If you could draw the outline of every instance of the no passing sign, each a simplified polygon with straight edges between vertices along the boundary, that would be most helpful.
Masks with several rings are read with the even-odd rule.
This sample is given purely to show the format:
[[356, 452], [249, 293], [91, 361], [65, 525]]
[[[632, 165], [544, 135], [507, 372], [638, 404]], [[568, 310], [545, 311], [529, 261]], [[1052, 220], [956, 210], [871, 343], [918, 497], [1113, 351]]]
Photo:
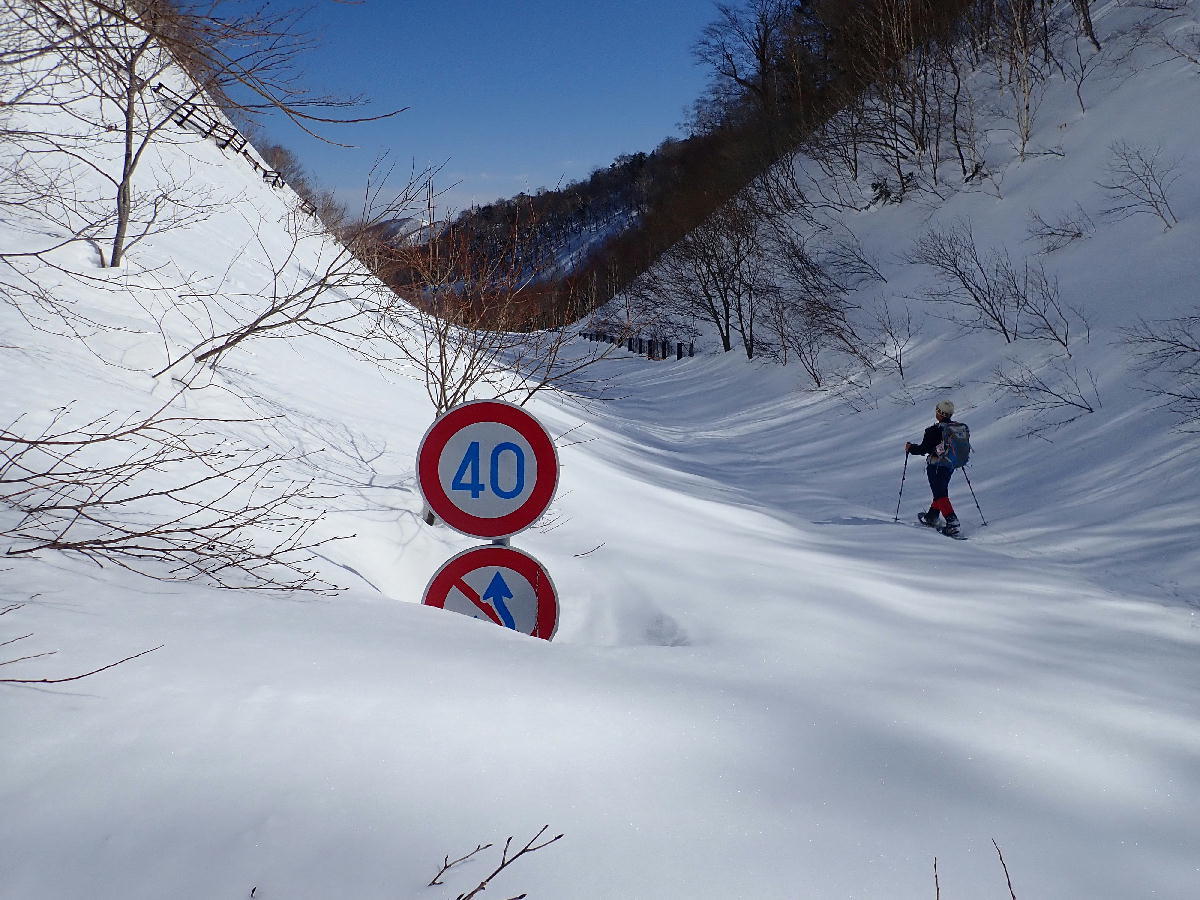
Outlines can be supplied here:
[[549, 641], [556, 631], [558, 619], [558, 601], [555, 589], [544, 567], [534, 558], [510, 547], [493, 545], [470, 549], [454, 556], [437, 571], [427, 586], [423, 600], [424, 605], [438, 607], [481, 619]]
[[417, 453], [418, 485], [429, 508], [451, 528], [472, 536], [495, 539], [511, 536], [532, 525], [546, 510], [557, 486], [558, 463], [556, 450], [547, 432], [533, 416], [514, 404], [494, 400], [473, 401], [453, 408], [439, 417], [424, 435]]

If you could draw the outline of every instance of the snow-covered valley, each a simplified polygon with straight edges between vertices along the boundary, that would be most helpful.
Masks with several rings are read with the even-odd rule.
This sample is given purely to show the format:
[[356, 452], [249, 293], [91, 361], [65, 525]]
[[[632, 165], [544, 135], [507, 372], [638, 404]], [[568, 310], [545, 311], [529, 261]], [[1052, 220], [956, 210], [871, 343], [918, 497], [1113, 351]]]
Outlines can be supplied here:
[[[377, 367], [317, 333], [245, 341], [180, 391], [179, 368], [154, 374], [240, 311], [234, 303], [200, 312], [171, 291], [106, 289], [105, 279], [191, 285], [249, 299], [292, 271], [317, 270], [339, 250], [320, 234], [289, 235], [295, 199], [210, 140], [185, 132], [151, 150], [152, 171], [183, 173], [209, 204], [202, 221], [147, 237], [117, 274], [98, 268], [87, 245], [70, 244], [34, 274], [71, 305], [86, 338], [15, 302], [0, 302], [0, 418], [10, 435], [94, 420], [133, 421], [163, 405], [242, 445], [281, 455], [281, 473], [308, 482], [320, 510], [315, 567], [339, 592], [224, 591], [202, 581], [170, 582], [52, 550], [0, 561], [1, 660], [58, 651], [2, 667], [0, 674], [32, 680], [89, 671], [155, 646], [154, 652], [73, 683], [0, 685], [0, 898], [29, 898], [453, 898], [494, 869], [507, 835], [521, 846], [544, 825], [563, 838], [502, 871], [487, 895], [556, 898], [970, 898], [1007, 896], [1001, 849], [1014, 896], [1088, 900], [1200, 897], [1200, 446], [1148, 390], [1121, 335], [1138, 320], [1194, 315], [1200, 277], [1200, 79], [1196, 67], [1149, 42], [1089, 84], [1086, 115], [1067, 79], [1049, 81], [1032, 144], [1050, 152], [1018, 159], [999, 123], [990, 133], [990, 183], [844, 215], [888, 280], [861, 297], [921, 298], [932, 277], [905, 258], [919, 234], [969, 220], [979, 245], [1032, 256], [1030, 209], [1051, 218], [1079, 203], [1099, 223], [1093, 234], [1040, 257], [1089, 326], [1069, 349], [1093, 410], [1038, 437], [992, 374], [1014, 358], [1036, 368], [1050, 359], [1045, 344], [959, 330], [918, 298], [908, 303], [921, 326], [906, 349], [905, 376], [881, 369], [866, 387], [812, 391], [800, 370], [700, 346], [696, 358], [656, 363], [622, 351], [606, 364], [606, 399], [539, 393], [528, 405], [557, 440], [562, 481], [547, 519], [512, 541], [548, 566], [561, 600], [558, 634], [550, 643], [420, 604], [433, 570], [475, 540], [423, 524], [413, 456], [433, 414], [418, 371]], [[972, 493], [957, 474], [950, 488], [968, 540], [956, 543], [908, 523], [929, 501], [920, 460], [903, 458], [946, 395], [972, 430]], [[1151, 215], [1103, 218], [1105, 162], [1120, 139], [1158, 149], [1177, 164], [1171, 229]], [[20, 209], [3, 209], [0, 253], [36, 248], [43, 238]], [[1105, 43], [1157, 12], [1110, 2], [1093, 10]], [[2, 506], [0, 546], [12, 553], [18, 511]], [[1155, 27], [1196, 28], [1194, 3]], [[444, 861], [495, 844], [427, 886]]]

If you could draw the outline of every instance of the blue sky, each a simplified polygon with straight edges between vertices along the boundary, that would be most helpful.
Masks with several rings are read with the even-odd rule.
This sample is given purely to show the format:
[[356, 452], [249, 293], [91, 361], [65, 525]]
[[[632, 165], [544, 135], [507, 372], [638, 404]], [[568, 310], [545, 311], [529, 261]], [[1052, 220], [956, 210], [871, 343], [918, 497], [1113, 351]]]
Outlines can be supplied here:
[[380, 151], [390, 150], [401, 166], [447, 163], [438, 183], [448, 189], [442, 205], [459, 208], [583, 178], [621, 153], [653, 150], [667, 135], [678, 135], [685, 108], [702, 92], [706, 76], [690, 54], [703, 26], [716, 16], [712, 0], [371, 0], [355, 5], [323, 0], [306, 20], [321, 36], [323, 47], [305, 60], [306, 83], [314, 90], [369, 95], [374, 111], [406, 106], [411, 108], [389, 122], [332, 128], [326, 134], [356, 149], [325, 146], [284, 125], [268, 125], [270, 137], [294, 149], [317, 181], [351, 202], [359, 199], [371, 162]]

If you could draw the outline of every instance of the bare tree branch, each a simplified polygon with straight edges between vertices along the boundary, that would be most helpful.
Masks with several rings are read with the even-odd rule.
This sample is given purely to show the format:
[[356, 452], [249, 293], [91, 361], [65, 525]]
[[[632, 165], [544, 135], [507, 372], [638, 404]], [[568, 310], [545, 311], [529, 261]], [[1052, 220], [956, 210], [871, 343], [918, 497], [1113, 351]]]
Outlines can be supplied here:
[[[29, 679], [7, 678], [0, 678], [0, 683], [17, 684], [58, 684], [80, 680], [110, 669], [146, 655], [159, 649], [165, 645], [161, 645], [151, 648], [98, 668], [77, 675], [53, 678]], [[43, 655], [53, 655], [51, 654], [38, 654]]]
[[217, 435], [211, 426], [227, 421], [156, 414], [123, 421], [104, 415], [81, 424], [66, 425], [70, 410], [61, 408], [39, 432], [24, 436], [12, 426], [0, 429], [0, 501], [20, 512], [20, 520], [0, 533], [12, 543], [5, 555], [14, 559], [54, 551], [76, 554], [99, 565], [112, 564], [163, 580], [201, 580], [223, 588], [327, 591], [333, 588], [307, 567], [314, 550], [332, 539], [309, 540], [307, 534], [319, 516], [310, 505], [321, 499], [309, 486], [284, 480], [281, 468], [294, 458], [244, 446]]
[[450, 860], [448, 854], [444, 859], [442, 866], [434, 877], [427, 886], [437, 886], [445, 883], [440, 879], [448, 870], [457, 865], [470, 859], [479, 853], [493, 846], [491, 843], [479, 845], [472, 851], [454, 860]]
[[1104, 213], [1119, 220], [1139, 213], [1156, 216], [1168, 230], [1180, 221], [1169, 203], [1168, 193], [1183, 174], [1179, 171], [1181, 160], [1164, 158], [1162, 147], [1144, 148], [1121, 140], [1110, 146], [1110, 159], [1107, 172], [1107, 181], [1097, 183], [1108, 192], [1111, 204]]
[[[474, 888], [468, 892], [457, 895], [456, 900], [471, 900], [484, 891], [493, 879], [523, 856], [527, 854], [539, 851], [563, 838], [564, 834], [559, 834], [539, 844], [537, 842], [547, 830], [549, 826], [545, 825], [524, 846], [511, 856], [509, 855], [513, 838], [511, 836], [506, 839], [499, 865]], [[522, 894], [510, 900], [520, 900], [527, 895]]]

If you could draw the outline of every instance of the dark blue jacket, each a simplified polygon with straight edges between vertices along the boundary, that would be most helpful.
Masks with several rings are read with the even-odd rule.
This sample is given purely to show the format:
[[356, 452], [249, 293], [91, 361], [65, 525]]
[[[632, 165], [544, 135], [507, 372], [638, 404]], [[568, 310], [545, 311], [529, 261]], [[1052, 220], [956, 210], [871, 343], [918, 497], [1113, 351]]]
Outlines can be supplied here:
[[[943, 440], [942, 424], [952, 424], [952, 420], [948, 420], [944, 423], [938, 422], [925, 429], [921, 443], [912, 445], [908, 452], [912, 455], [923, 455], [935, 458], [939, 447]], [[933, 465], [935, 460], [931, 458], [928, 464]]]

